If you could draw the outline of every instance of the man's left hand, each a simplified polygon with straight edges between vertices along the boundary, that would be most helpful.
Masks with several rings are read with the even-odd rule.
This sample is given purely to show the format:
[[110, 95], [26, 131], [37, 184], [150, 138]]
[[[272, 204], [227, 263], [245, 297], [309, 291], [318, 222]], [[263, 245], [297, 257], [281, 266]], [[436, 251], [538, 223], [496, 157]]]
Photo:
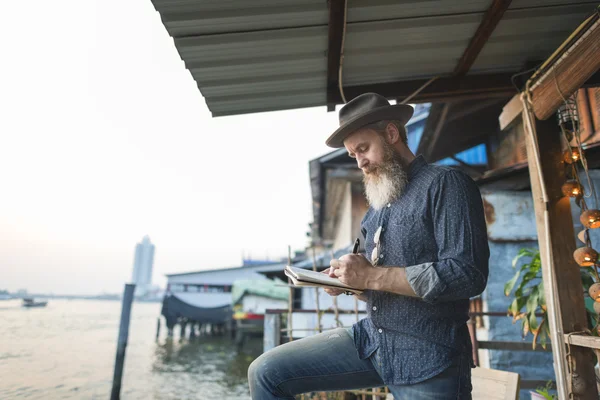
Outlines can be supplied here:
[[332, 260], [330, 263], [333, 272], [341, 282], [357, 289], [375, 289], [373, 283], [377, 281], [380, 269], [372, 266], [372, 265], [364, 256], [355, 254], [348, 254], [343, 256], [338, 260]]

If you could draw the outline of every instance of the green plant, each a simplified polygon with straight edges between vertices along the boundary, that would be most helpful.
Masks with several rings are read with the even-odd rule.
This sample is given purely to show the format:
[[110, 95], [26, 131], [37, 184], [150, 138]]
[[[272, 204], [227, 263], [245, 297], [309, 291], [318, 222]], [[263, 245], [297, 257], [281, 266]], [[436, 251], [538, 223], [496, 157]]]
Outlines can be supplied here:
[[550, 393], [550, 390], [554, 389], [553, 388], [553, 386], [552, 381], [548, 381], [545, 387], [541, 387], [535, 390], [535, 392], [539, 394], [548, 400], [554, 400], [558, 398]]
[[[539, 249], [521, 249], [513, 260], [512, 265], [516, 270], [515, 275], [505, 284], [504, 291], [505, 296], [510, 296], [512, 292], [514, 298], [507, 311], [513, 318], [513, 323], [522, 320], [521, 328], [522, 336], [524, 339], [530, 332], [533, 336], [532, 346], [534, 350], [538, 342], [545, 349], [550, 336], [549, 327], [547, 321], [547, 310], [542, 273], [542, 267]], [[581, 268], [580, 272], [585, 295], [589, 298], [587, 291], [594, 282], [590, 268]], [[593, 309], [587, 309], [590, 328], [594, 325]], [[520, 261], [524, 262], [517, 268]]]
[[[541, 262], [539, 250], [533, 249], [521, 249], [513, 260], [512, 265], [515, 269], [519, 261], [524, 258], [528, 258], [529, 262], [523, 263], [512, 278], [505, 284], [504, 291], [505, 296], [509, 296], [514, 289], [514, 299], [508, 309], [509, 314], [513, 316], [513, 323], [519, 320], [522, 320], [521, 330], [523, 339], [530, 333], [534, 334], [532, 345], [535, 350], [538, 340], [544, 349], [549, 338], [549, 328], [547, 322], [547, 311], [544, 288], [541, 269]], [[537, 319], [539, 314], [540, 320]]]

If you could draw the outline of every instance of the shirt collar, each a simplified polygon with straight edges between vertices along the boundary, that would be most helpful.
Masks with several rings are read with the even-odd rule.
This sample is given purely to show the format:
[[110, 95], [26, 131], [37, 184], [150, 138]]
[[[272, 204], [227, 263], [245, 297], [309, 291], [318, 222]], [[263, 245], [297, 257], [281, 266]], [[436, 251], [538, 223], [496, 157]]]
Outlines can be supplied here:
[[411, 179], [416, 176], [421, 169], [428, 164], [423, 155], [419, 155], [409, 164], [408, 169], [408, 178]]

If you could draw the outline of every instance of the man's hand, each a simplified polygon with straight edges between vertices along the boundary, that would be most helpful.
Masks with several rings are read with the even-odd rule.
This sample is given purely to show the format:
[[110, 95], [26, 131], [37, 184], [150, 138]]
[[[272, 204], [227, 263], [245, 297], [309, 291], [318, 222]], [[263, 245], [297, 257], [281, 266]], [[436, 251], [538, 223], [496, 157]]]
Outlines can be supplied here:
[[[344, 291], [343, 290], [328, 288], [323, 288], [325, 292], [331, 296], [339, 296], [339, 295], [344, 293]], [[332, 268], [328, 268], [321, 272], [327, 274], [331, 277], [337, 277], [333, 274], [333, 270]]]
[[348, 254], [343, 256], [338, 260], [333, 259], [330, 263], [331, 268], [328, 269], [330, 276], [335, 276], [343, 283], [358, 289], [372, 289], [377, 290], [381, 277], [383, 269], [374, 267], [364, 256], [356, 254]]

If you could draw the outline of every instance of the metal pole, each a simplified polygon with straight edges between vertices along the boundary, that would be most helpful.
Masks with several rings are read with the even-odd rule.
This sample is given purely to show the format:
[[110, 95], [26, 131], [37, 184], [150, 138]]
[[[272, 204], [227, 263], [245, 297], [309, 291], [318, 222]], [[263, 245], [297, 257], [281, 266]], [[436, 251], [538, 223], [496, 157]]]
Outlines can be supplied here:
[[126, 284], [123, 295], [121, 316], [118, 339], [118, 343], [116, 357], [111, 395], [111, 400], [119, 400], [125, 355], [128, 337], [131, 308], [135, 288], [135, 284]]

